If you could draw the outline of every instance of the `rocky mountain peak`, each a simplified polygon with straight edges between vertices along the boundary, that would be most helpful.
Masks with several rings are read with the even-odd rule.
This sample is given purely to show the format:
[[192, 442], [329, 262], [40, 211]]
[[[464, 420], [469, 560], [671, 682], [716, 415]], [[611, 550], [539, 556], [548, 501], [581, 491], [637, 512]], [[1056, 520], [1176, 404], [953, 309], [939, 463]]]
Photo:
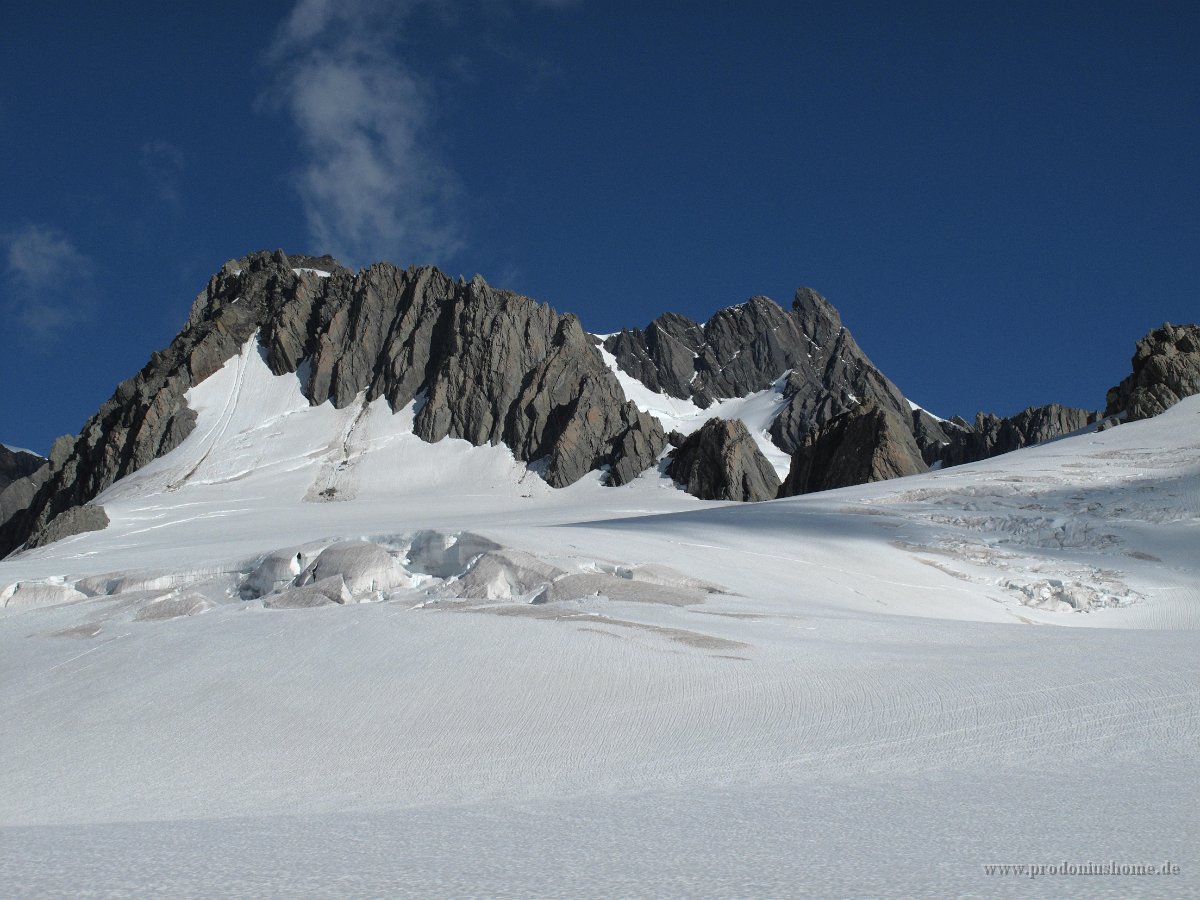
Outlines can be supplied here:
[[1167, 323], [1148, 334], [1137, 342], [1135, 353], [1131, 361], [1132, 373], [1107, 393], [1105, 416], [1123, 415], [1128, 420], [1142, 419], [1158, 414], [1184, 398], [1200, 392], [1200, 324], [1174, 325]]
[[505, 444], [520, 461], [538, 461], [541, 474], [553, 487], [570, 484], [592, 470], [607, 469], [610, 484], [622, 484], [654, 464], [666, 442], [660, 423], [626, 401], [622, 388], [576, 320], [527, 298], [491, 287], [479, 276], [464, 284], [430, 267], [402, 269], [380, 262], [354, 274], [327, 257], [292, 257], [277, 251], [256, 253], [221, 268], [194, 303], [184, 329], [135, 376], [121, 384], [79, 435], [56, 444], [47, 476], [27, 504], [0, 524], [0, 555], [21, 545], [67, 510], [87, 503], [112, 483], [176, 447], [193, 429], [197, 415], [186, 404], [186, 392], [213, 374], [256, 336], [267, 363], [276, 376], [304, 371], [303, 391], [314, 406], [330, 401], [336, 408], [383, 397], [394, 411], [425, 395], [414, 423], [414, 433], [430, 442], [449, 436], [479, 444]]
[[757, 296], [741, 304], [719, 311], [703, 327], [704, 341], [698, 351], [696, 362], [697, 376], [692, 386], [695, 402], [705, 408], [717, 399], [742, 396], [766, 388], [800, 360], [806, 344], [795, 320], [769, 298]]
[[792, 304], [792, 310], [805, 334], [815, 343], [822, 346], [831, 342], [843, 328], [842, 320], [838, 311], [825, 297], [814, 289], [809, 287], [800, 287], [795, 292]]
[[[790, 391], [804, 395], [786, 424], [780, 427], [776, 442], [787, 450], [810, 426], [850, 407], [844, 397], [856, 391], [836, 382], [848, 375], [862, 392], [868, 390], [867, 381], [886, 382], [849, 336], [836, 309], [816, 291], [802, 287], [797, 293], [791, 310], [785, 310], [768, 297], [754, 296], [744, 302], [718, 311], [703, 326], [675, 313], [661, 316], [644, 329], [627, 329], [606, 339], [604, 346], [615, 358], [620, 369], [655, 391], [691, 401], [705, 409], [717, 400], [744, 396], [765, 389], [789, 372]], [[885, 390], [898, 405], [903, 399], [893, 385]], [[828, 403], [811, 402], [810, 393], [829, 397]]]
[[[449, 437], [480, 445], [503, 445], [557, 488], [601, 469], [610, 485], [624, 484], [657, 463], [667, 441], [660, 420], [627, 400], [620, 381], [576, 317], [489, 284], [482, 276], [452, 278], [435, 268], [376, 263], [355, 273], [330, 256], [289, 255], [280, 250], [253, 253], [223, 265], [194, 302], [181, 332], [136, 375], [122, 383], [79, 434], [57, 440], [45, 465], [0, 488], [0, 553], [107, 521], [92, 501], [111, 484], [177, 447], [195, 429], [196, 416], [185, 396], [253, 342], [274, 375], [296, 375], [310, 404], [341, 408], [383, 399], [393, 412], [412, 406], [414, 434], [431, 443]], [[1095, 420], [1095, 414], [1050, 404], [1007, 417], [941, 420], [911, 405], [860, 349], [834, 306], [812, 288], [799, 288], [787, 310], [762, 295], [719, 311], [703, 324], [666, 312], [645, 325], [605, 337], [602, 348], [619, 369], [649, 389], [709, 408], [718, 401], [751, 397], [749, 416], [792, 461], [784, 494], [828, 488], [980, 459], [1076, 430]], [[666, 468], [691, 493], [710, 499], [762, 500], [774, 494], [779, 478], [744, 423], [713, 418], [687, 438], [680, 437]], [[1200, 326], [1163, 326], [1139, 342], [1131, 376], [1109, 394], [1109, 407], [1136, 417], [1153, 414], [1200, 388]]]

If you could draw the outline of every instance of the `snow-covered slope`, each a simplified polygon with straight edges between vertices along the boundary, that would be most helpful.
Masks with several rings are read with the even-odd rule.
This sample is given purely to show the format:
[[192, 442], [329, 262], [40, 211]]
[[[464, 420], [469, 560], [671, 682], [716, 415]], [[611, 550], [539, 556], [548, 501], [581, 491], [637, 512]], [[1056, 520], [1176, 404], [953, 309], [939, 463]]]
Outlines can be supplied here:
[[[106, 893], [644, 895], [980, 895], [1010, 891], [1043, 896], [1177, 896], [1197, 891], [1200, 584], [1200, 397], [1157, 418], [923, 476], [757, 505], [700, 503], [651, 472], [616, 490], [591, 479], [553, 491], [503, 448], [424, 442], [411, 434], [411, 409], [391, 417], [385, 405], [308, 406], [295, 375], [273, 377], [253, 344], [189, 395], [198, 426], [182, 445], [101, 495], [112, 525], [0, 562], [0, 841], [0, 878], [16, 895], [80, 889]], [[344, 599], [376, 601], [303, 608], [287, 583], [303, 568], [319, 580], [324, 547], [365, 538], [383, 550]], [[1179, 863], [1183, 873], [1158, 880], [987, 877], [985, 863]]]
[[698, 407], [690, 401], [655, 392], [620, 369], [614, 356], [600, 344], [597, 348], [605, 362], [617, 378], [627, 398], [636, 404], [639, 409], [657, 418], [666, 432], [676, 431], [686, 435], [698, 430], [708, 420], [714, 418], [725, 420], [741, 419], [761, 452], [782, 479], [787, 475], [790, 465], [790, 456], [772, 442], [769, 433], [770, 425], [789, 402], [783, 390], [788, 375], [785, 371], [768, 389], [751, 393], [744, 397], [718, 400], [707, 408]]

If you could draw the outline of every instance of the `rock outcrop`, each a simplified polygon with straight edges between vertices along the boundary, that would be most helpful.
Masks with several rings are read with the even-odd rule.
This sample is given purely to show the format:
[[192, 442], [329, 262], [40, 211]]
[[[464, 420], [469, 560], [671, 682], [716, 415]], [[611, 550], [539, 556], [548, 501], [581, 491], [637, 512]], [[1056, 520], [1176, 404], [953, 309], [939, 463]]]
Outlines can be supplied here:
[[31, 475], [46, 463], [45, 459], [27, 451], [13, 448], [0, 443], [0, 493], [13, 482]]
[[314, 405], [329, 401], [340, 409], [364, 394], [369, 401], [383, 396], [394, 411], [422, 397], [413, 430], [429, 442], [448, 436], [482, 444], [506, 444], [520, 461], [539, 461], [542, 475], [554, 487], [569, 485], [591, 470], [606, 468], [610, 484], [622, 484], [655, 463], [666, 442], [660, 424], [625, 400], [621, 386], [575, 318], [518, 295], [490, 288], [482, 278], [453, 280], [431, 267], [400, 269], [382, 262], [354, 274], [328, 257], [289, 257], [280, 251], [256, 254], [225, 265], [196, 300], [184, 328], [166, 349], [155, 353], [140, 373], [124, 382], [77, 436], [55, 442], [45, 479], [27, 503], [0, 525], [0, 556], [12, 551], [66, 510], [82, 506], [119, 479], [178, 446], [195, 425], [195, 414], [185, 403], [185, 391], [212, 375], [256, 333], [268, 363], [275, 374], [296, 373], [306, 361], [304, 391]]
[[718, 313], [703, 326], [675, 314], [660, 316], [643, 329], [629, 329], [608, 337], [604, 344], [622, 370], [655, 391], [691, 401], [705, 409], [716, 400], [762, 391], [782, 377], [781, 389], [787, 401], [769, 427], [772, 442], [789, 454], [796, 454], [824, 425], [853, 410], [872, 404], [906, 423], [923, 464], [947, 466], [980, 460], [1076, 431], [1099, 420], [1097, 413], [1053, 404], [1029, 409], [1007, 418], [981, 413], [973, 424], [961, 419], [943, 421], [908, 403], [898, 388], [872, 364], [843, 325], [839, 313], [823, 296], [808, 287], [796, 291], [790, 312], [759, 296]]
[[868, 402], [829, 421], [807, 436], [792, 458], [791, 468], [778, 494], [784, 497], [889, 479], [928, 471], [907, 420], [879, 403]]
[[88, 504], [70, 508], [56, 516], [27, 540], [27, 547], [39, 547], [81, 533], [102, 530], [108, 526], [110, 520], [102, 506]]
[[27, 451], [13, 448], [0, 444], [0, 523], [7, 521], [12, 515], [28, 506], [48, 475], [47, 459]]
[[30, 475], [13, 481], [0, 491], [0, 526], [19, 512], [29, 507], [37, 493], [49, 476], [49, 466], [44, 464]]
[[779, 479], [774, 469], [762, 453], [741, 420], [723, 420], [714, 418], [707, 421], [700, 429], [688, 436], [672, 434], [672, 442], [676, 445], [669, 455], [666, 473], [692, 495], [705, 500], [761, 501], [774, 498], [779, 490]]
[[[873, 402], [906, 419], [913, 414], [901, 391], [873, 365], [843, 324], [838, 310], [813, 288], [797, 289], [789, 312], [762, 296], [718, 312], [703, 326], [677, 314], [663, 314], [643, 329], [627, 329], [607, 338], [604, 345], [624, 371], [655, 391], [690, 401], [705, 409], [719, 399], [744, 396], [768, 388], [783, 377], [782, 391], [788, 401], [770, 426], [771, 440], [787, 453], [794, 453], [811, 431], [866, 402]], [[935, 418], [913, 416], [912, 429], [919, 443], [934, 445], [948, 441]]]
[[[644, 329], [629, 329], [608, 337], [604, 344], [622, 370], [656, 391], [691, 401], [705, 409], [719, 399], [744, 396], [777, 384], [787, 401], [768, 428], [772, 442], [789, 454], [797, 453], [815, 433], [839, 417], [866, 406], [887, 411], [889, 426], [899, 422], [909, 433], [905, 454], [916, 444], [915, 460], [899, 468], [906, 471], [922, 463], [922, 450], [946, 447], [952, 440], [939, 420], [911, 406], [897, 387], [874, 366], [845, 327], [837, 310], [817, 291], [803, 287], [796, 291], [789, 312], [760, 296], [720, 312], [702, 326], [674, 313], [658, 317]], [[882, 477], [889, 469], [887, 465], [874, 469], [867, 465], [863, 477]], [[870, 454], [880, 451], [887, 457], [891, 448], [869, 447], [861, 451]]]
[[959, 417], [940, 424], [945, 435], [944, 443], [922, 445], [923, 457], [928, 465], [939, 463], [944, 467], [977, 461], [1039, 443], [1077, 431], [1098, 422], [1100, 418], [1099, 412], [1052, 404], [1039, 407], [1030, 407], [1011, 417], [1002, 418], [992, 414], [978, 413], [972, 425]]
[[946, 448], [951, 442], [951, 437], [959, 428], [959, 423], [964, 427], [970, 427], [962, 420], [946, 421], [932, 415], [920, 407], [913, 407], [910, 416], [914, 438], [925, 462], [932, 466], [944, 453]]
[[1123, 415], [1127, 422], [1142, 419], [1159, 414], [1182, 399], [1200, 392], [1200, 324], [1171, 325], [1165, 324], [1138, 341], [1132, 361], [1132, 373], [1107, 393], [1105, 416]]
[[[666, 313], [653, 320], [645, 329], [626, 329], [605, 340], [605, 348], [614, 354], [620, 368], [653, 391], [682, 399], [693, 399], [700, 350], [706, 343], [703, 327], [687, 318], [674, 313]], [[703, 398], [696, 398], [699, 405], [708, 406]]]
[[719, 311], [703, 326], [677, 314], [664, 314], [642, 329], [627, 329], [606, 338], [604, 346], [615, 358], [620, 369], [657, 392], [688, 400], [705, 409], [719, 399], [744, 396], [768, 388], [784, 376], [783, 391], [789, 402], [770, 427], [773, 442], [791, 454], [810, 430], [870, 399], [904, 416], [910, 410], [900, 391], [868, 359], [843, 325], [838, 311], [819, 293], [809, 288], [798, 289], [788, 312], [765, 296]]
[[836, 310], [818, 293], [809, 289], [800, 289], [794, 298], [792, 316], [802, 323], [802, 328], [810, 338], [809, 350], [789, 375], [785, 391], [789, 398], [788, 404], [776, 419], [770, 430], [773, 441], [787, 453], [794, 453], [808, 435], [834, 418], [865, 404], [873, 403], [904, 419], [911, 417], [911, 408], [899, 389], [877, 369], [857, 344], [848, 329], [843, 326]]

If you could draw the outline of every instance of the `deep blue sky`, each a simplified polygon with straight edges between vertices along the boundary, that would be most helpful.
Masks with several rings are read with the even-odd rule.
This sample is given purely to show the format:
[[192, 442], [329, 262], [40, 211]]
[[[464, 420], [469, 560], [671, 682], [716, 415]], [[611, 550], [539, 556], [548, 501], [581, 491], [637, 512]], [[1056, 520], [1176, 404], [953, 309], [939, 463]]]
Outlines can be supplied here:
[[506, 0], [171, 4], [17, 3], [6, 8], [0, 54], [0, 441], [44, 451], [57, 434], [72, 432], [183, 323], [192, 299], [224, 260], [261, 248], [342, 255], [348, 261], [433, 262], [576, 312], [590, 331], [612, 331], [671, 309], [704, 320], [717, 308], [763, 293], [786, 304], [798, 285], [812, 285], [829, 297], [868, 354], [910, 397], [940, 414], [1006, 413], [1049, 401], [1094, 407], [1125, 373], [1135, 340], [1160, 322], [1200, 320], [1200, 52], [1200, 3], [673, 3]]

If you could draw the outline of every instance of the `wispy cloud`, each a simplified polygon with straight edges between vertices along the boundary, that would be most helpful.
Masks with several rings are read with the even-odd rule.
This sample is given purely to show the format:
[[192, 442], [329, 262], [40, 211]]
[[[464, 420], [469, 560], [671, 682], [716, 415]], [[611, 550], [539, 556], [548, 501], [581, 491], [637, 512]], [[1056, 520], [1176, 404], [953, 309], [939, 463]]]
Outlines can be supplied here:
[[91, 261], [75, 247], [69, 236], [60, 230], [44, 225], [30, 224], [0, 237], [5, 249], [7, 260], [7, 274], [4, 306], [9, 316], [40, 338], [48, 338], [85, 318], [92, 303], [92, 281], [93, 269]]
[[158, 199], [165, 203], [177, 212], [182, 208], [182, 198], [180, 188], [180, 178], [185, 167], [185, 156], [180, 148], [164, 140], [159, 139], [144, 143], [140, 150], [140, 165]]
[[293, 178], [302, 203], [313, 252], [331, 252], [352, 264], [386, 258], [399, 263], [441, 261], [461, 247], [460, 227], [452, 211], [458, 182], [446, 164], [431, 149], [431, 84], [401, 61], [396, 50], [402, 27], [423, 0], [340, 0], [300, 0], [280, 27], [266, 59], [278, 76], [271, 99], [288, 114], [299, 134], [305, 161]]

